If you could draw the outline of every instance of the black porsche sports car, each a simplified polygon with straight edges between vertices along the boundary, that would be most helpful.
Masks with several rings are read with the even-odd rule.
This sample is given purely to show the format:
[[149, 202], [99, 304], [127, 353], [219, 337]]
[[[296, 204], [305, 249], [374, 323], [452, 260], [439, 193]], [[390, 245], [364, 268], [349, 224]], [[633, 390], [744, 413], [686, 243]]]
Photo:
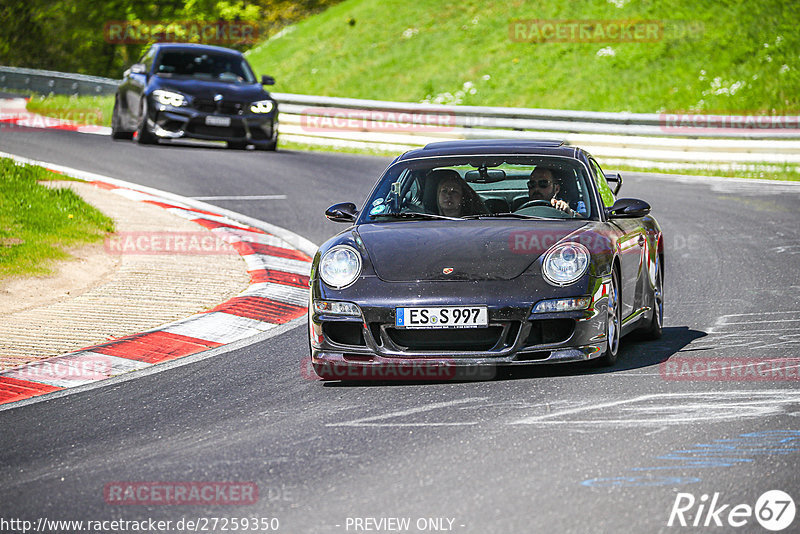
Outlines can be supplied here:
[[638, 329], [651, 338], [661, 337], [663, 310], [664, 253], [662, 232], [646, 201], [615, 198], [623, 182], [619, 174], [606, 174], [586, 151], [554, 141], [477, 140], [433, 143], [396, 158], [383, 173], [360, 212], [352, 202], [333, 205], [325, 213], [330, 220], [353, 224], [321, 246], [312, 263], [309, 329], [312, 364], [317, 375], [330, 379], [358, 379], [382, 376], [379, 370], [394, 367], [393, 377], [448, 377], [430, 373], [430, 369], [483, 366], [544, 364], [595, 359], [608, 366], [616, 361], [621, 336]]
[[159, 43], [151, 46], [137, 63], [127, 70], [116, 94], [112, 118], [112, 139], [131, 139], [135, 135], [140, 144], [150, 144], [162, 139], [189, 138], [226, 141], [230, 148], [246, 148], [247, 144], [263, 150], [276, 150], [278, 105], [262, 85], [274, 85], [273, 77], [264, 76], [258, 81], [246, 59], [237, 51], [221, 47], [191, 44]]

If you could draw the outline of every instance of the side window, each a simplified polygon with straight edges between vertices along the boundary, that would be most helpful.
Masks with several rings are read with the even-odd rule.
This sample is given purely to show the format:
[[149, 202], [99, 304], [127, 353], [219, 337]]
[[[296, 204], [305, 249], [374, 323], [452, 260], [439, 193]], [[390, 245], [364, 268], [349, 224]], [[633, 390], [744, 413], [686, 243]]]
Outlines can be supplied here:
[[155, 52], [157, 50], [153, 47], [151, 47], [139, 62], [142, 63], [146, 66], [146, 71], [150, 73], [152, 66], [155, 56]]
[[602, 200], [605, 207], [612, 207], [615, 201], [613, 191], [608, 184], [601, 168], [594, 159], [590, 159], [590, 162], [596, 177], [596, 183]]

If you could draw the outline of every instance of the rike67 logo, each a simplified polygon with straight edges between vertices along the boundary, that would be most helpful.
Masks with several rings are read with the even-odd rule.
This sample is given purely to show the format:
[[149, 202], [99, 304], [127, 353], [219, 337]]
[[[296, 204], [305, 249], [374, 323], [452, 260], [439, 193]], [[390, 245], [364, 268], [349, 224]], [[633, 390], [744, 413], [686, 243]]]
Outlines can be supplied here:
[[[786, 529], [793, 523], [796, 512], [795, 504], [791, 496], [780, 490], [771, 490], [762, 494], [756, 501], [754, 506], [744, 503], [734, 505], [724, 502], [718, 491], [711, 496], [704, 494], [698, 499], [692, 493], [678, 493], [668, 519], [667, 526], [696, 527], [727, 527], [737, 528], [753, 524], [753, 518], [765, 529], [776, 532]], [[753, 531], [752, 525], [747, 531]]]

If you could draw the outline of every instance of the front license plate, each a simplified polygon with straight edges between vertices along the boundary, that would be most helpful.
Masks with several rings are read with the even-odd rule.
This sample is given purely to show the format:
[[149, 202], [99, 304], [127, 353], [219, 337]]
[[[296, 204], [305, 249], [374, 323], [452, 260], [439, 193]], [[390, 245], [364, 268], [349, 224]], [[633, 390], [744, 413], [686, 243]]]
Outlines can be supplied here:
[[461, 307], [450, 306], [446, 307], [422, 307], [396, 308], [396, 321], [395, 326], [399, 328], [475, 328], [488, 326], [488, 312], [486, 306], [467, 306]]
[[206, 116], [205, 121], [206, 125], [213, 126], [226, 127], [230, 126], [231, 122], [230, 117], [216, 116]]

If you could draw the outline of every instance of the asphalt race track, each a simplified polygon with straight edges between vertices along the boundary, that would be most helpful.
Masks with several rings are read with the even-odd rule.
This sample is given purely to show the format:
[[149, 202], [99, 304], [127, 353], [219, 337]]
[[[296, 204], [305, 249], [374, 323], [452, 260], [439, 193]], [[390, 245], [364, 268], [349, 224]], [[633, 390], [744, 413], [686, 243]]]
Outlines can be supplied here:
[[[581, 365], [540, 368], [481, 382], [343, 385], [305, 379], [300, 370], [308, 348], [303, 328], [209, 359], [94, 390], [0, 412], [0, 499], [4, 516], [32, 520], [170, 520], [212, 518], [278, 518], [281, 532], [427, 532], [440, 530], [464, 533], [705, 531], [765, 532], [754, 516], [728, 516], [741, 503], [753, 508], [767, 490], [780, 490], [800, 499], [800, 394], [797, 353], [800, 346], [800, 186], [685, 179], [626, 174], [622, 196], [649, 200], [667, 236], [665, 334], [660, 342], [623, 341], [619, 363], [608, 371]], [[0, 151], [87, 170], [192, 197], [276, 195], [268, 200], [212, 199], [207, 202], [287, 228], [318, 244], [346, 227], [325, 221], [323, 208], [340, 201], [362, 202], [388, 158], [286, 151], [271, 153], [179, 146], [144, 147], [99, 136], [22, 129], [0, 131]], [[104, 502], [105, 485], [125, 481], [250, 481], [260, 488], [256, 504], [217, 506], [118, 506]], [[705, 380], [669, 373], [685, 364], [702, 369], [709, 363], [746, 370], [732, 379], [704, 373]], [[785, 357], [780, 372], [753, 375], [754, 363], [772, 366]], [[680, 508], [688, 526], [667, 526], [674, 508]], [[711, 518], [706, 514], [713, 500], [721, 511]], [[388, 518], [409, 519], [406, 531]], [[758, 505], [777, 508], [774, 498]], [[798, 532], [799, 518], [786, 531]], [[745, 521], [738, 529], [728, 521]]]

